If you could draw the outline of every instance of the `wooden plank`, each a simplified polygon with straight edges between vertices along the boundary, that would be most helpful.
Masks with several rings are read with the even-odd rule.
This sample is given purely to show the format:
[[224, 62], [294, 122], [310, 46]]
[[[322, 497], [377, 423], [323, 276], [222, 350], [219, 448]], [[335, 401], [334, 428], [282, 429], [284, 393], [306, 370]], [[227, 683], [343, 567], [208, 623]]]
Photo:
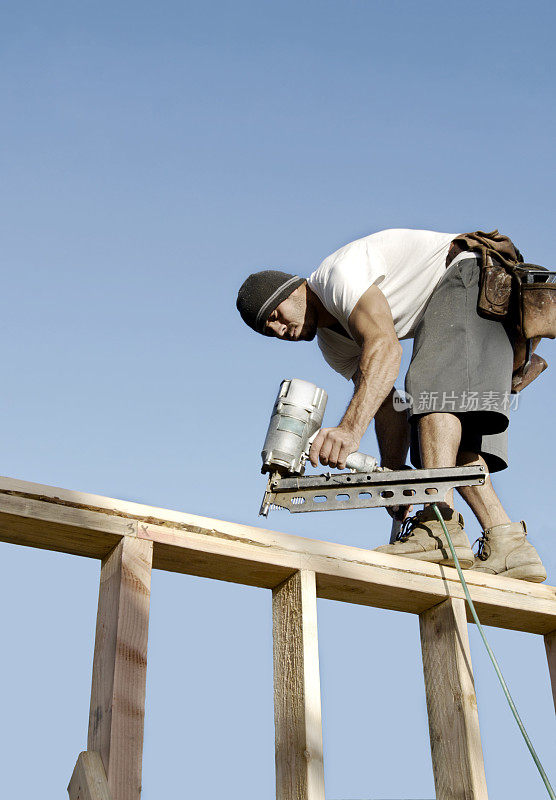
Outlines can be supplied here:
[[110, 515], [105, 512], [58, 504], [53, 502], [0, 493], [0, 540], [9, 543], [68, 553], [87, 557], [102, 558], [110, 552], [123, 535], [134, 536], [137, 530], [137, 521], [121, 516]]
[[109, 555], [102, 561], [94, 657], [88, 740], [88, 749], [99, 752], [106, 772], [109, 789], [115, 800], [139, 800], [141, 791], [141, 778], [150, 588], [152, 557], [152, 543], [125, 536]]
[[317, 626], [316, 583], [314, 573], [304, 570], [296, 573], [273, 591], [274, 691], [275, 724], [276, 792], [277, 800], [324, 800], [324, 778]]
[[556, 630], [544, 636], [550, 678], [555, 709], [556, 712]]
[[79, 756], [70, 781], [68, 787], [69, 800], [112, 800], [108, 786], [106, 775], [100, 756], [97, 752], [91, 751], [84, 751]]
[[469, 644], [464, 599], [449, 599], [420, 615], [420, 630], [433, 768], [437, 800], [487, 800], [487, 792]]
[[[320, 541], [213, 520], [190, 516], [190, 523], [195, 520], [194, 530], [172, 525], [161, 526], [139, 523], [137, 536], [155, 542], [153, 567], [270, 588], [300, 568], [316, 572], [318, 597], [420, 614], [448, 597], [465, 598], [455, 569], [339, 544]], [[482, 621], [489, 625], [538, 633], [554, 630], [556, 626], [556, 588], [467, 571], [467, 580], [472, 598]]]
[[[339, 544], [325, 542], [128, 502], [1, 478], [0, 483], [0, 538], [16, 544], [25, 544], [87, 556], [104, 557], [123, 535], [137, 536], [154, 544], [153, 564], [155, 568], [269, 588], [277, 586], [296, 571], [304, 568], [316, 573], [318, 597], [409, 612], [418, 614], [449, 597], [464, 598], [455, 569]], [[483, 623], [488, 625], [545, 634], [556, 629], [556, 588], [466, 571], [471, 594]]]

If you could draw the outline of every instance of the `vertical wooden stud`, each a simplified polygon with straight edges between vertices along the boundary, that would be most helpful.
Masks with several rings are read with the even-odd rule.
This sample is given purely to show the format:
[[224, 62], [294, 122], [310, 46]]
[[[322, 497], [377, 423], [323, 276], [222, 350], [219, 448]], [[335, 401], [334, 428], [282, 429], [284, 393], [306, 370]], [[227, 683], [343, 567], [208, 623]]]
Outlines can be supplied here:
[[99, 752], [106, 774], [110, 793], [114, 800], [139, 800], [141, 792], [141, 776], [150, 591], [153, 542], [125, 536], [102, 562], [94, 657], [88, 740], [88, 750]]
[[486, 800], [488, 796], [486, 784], [468, 636], [465, 603], [464, 599], [448, 599], [419, 615], [423, 663], [433, 768], [437, 800]]
[[324, 778], [317, 623], [316, 586], [315, 572], [303, 570], [294, 574], [273, 591], [274, 681], [275, 720], [276, 792], [277, 800], [324, 800]]
[[544, 638], [547, 656], [549, 672], [551, 682], [553, 698], [556, 712], [556, 631], [554, 631], [549, 634], [545, 635]]

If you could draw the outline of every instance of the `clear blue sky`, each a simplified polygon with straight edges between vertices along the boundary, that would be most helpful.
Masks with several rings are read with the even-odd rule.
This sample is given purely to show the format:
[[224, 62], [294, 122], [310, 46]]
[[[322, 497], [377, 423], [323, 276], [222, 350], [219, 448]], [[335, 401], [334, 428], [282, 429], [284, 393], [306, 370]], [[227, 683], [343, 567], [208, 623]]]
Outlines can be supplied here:
[[[366, 547], [386, 542], [390, 525], [383, 510], [257, 518], [261, 496], [260, 449], [279, 380], [294, 376], [314, 381], [329, 391], [328, 422], [337, 420], [350, 396], [349, 385], [323, 363], [315, 344], [287, 344], [258, 337], [243, 325], [235, 309], [237, 286], [250, 271], [270, 265], [308, 275], [326, 255], [352, 239], [386, 227], [422, 227], [445, 231], [498, 228], [511, 235], [530, 261], [554, 266], [554, 3], [351, 0], [291, 2], [36, 2], [4, 2], [0, 11], [2, 340], [1, 445], [3, 475]], [[164, 573], [153, 574], [143, 800], [169, 796], [260, 800], [274, 793], [270, 597], [266, 591]], [[3, 793], [14, 800], [62, 797], [79, 750], [85, 749], [99, 562], [2, 545], [1, 747]], [[416, 617], [319, 600], [319, 613], [327, 795], [330, 800], [434, 797]], [[553, 508], [554, 404], [556, 366], [524, 396], [511, 424], [511, 466], [496, 483], [513, 519], [524, 519], [555, 583], [556, 575]], [[546, 796], [471, 626], [470, 631], [489, 788], [492, 799]], [[542, 638], [492, 629], [489, 636], [538, 750], [556, 782], [554, 717]], [[554, 344], [545, 341], [540, 352], [554, 361]], [[470, 539], [480, 533], [468, 514]], [[364, 449], [377, 450], [370, 431]]]

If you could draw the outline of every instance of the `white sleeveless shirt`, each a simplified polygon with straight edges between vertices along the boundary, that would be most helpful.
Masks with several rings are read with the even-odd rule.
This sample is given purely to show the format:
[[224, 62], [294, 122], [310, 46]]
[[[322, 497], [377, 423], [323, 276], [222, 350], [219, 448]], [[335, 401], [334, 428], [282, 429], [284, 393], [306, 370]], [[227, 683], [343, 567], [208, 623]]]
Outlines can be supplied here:
[[[447, 255], [451, 242], [459, 234], [407, 229], [388, 229], [351, 242], [326, 258], [308, 279], [308, 286], [319, 298], [325, 307], [349, 333], [348, 319], [358, 301], [371, 285], [376, 285], [383, 293], [391, 309], [395, 329], [399, 339], [411, 338], [432, 293], [445, 272]], [[318, 328], [318, 345], [330, 366], [349, 380], [357, 370], [361, 349], [356, 342], [328, 328]]]

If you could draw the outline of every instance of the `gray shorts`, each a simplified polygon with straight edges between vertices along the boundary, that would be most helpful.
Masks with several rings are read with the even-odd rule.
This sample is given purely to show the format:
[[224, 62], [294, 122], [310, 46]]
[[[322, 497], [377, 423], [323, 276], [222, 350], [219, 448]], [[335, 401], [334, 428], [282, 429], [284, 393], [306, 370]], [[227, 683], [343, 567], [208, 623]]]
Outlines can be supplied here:
[[507, 468], [507, 431], [509, 420], [509, 411], [515, 396], [510, 394], [513, 363], [513, 348], [505, 328], [500, 322], [484, 319], [477, 314], [478, 282], [480, 268], [475, 257], [463, 259], [449, 269], [434, 291], [415, 332], [412, 358], [406, 378], [406, 391], [412, 398], [412, 405], [409, 412], [411, 425], [411, 461], [415, 467], [420, 467], [417, 424], [419, 418], [427, 413], [440, 412], [457, 414], [462, 423], [462, 438], [460, 449], [482, 454], [490, 471], [495, 472]]

